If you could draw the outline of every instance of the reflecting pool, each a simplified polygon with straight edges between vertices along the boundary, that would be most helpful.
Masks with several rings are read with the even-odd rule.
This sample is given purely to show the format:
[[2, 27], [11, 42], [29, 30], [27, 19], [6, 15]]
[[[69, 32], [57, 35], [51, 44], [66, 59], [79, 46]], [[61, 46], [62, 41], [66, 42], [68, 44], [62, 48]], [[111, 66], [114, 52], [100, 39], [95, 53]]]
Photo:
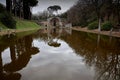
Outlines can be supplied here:
[[49, 33], [42, 30], [40, 30], [35, 32], [29, 33], [31, 32], [17, 34], [16, 36], [12, 36], [12, 34], [9, 38], [7, 35], [0, 37], [0, 80], [120, 80], [120, 38], [106, 36], [75, 31], [70, 32], [66, 30], [58, 31], [54, 33], [49, 32]]

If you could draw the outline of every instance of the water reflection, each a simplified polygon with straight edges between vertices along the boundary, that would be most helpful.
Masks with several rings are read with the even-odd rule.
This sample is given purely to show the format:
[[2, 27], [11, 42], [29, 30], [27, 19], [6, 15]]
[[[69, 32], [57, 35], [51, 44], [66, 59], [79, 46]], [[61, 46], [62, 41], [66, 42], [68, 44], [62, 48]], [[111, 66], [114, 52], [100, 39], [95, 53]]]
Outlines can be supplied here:
[[94, 66], [96, 72], [94, 73], [96, 73], [95, 78], [95, 80], [119, 80], [120, 78], [120, 49], [120, 40], [119, 38], [115, 38], [111, 37], [98, 35], [86, 33], [73, 31], [72, 35], [63, 36], [59, 39], [61, 39], [68, 43], [71, 48], [75, 50], [77, 54], [85, 58], [84, 59], [84, 60], [89, 67]]
[[[58, 43], [58, 41], [62, 35], [63, 36], [68, 35], [69, 34], [70, 36], [72, 32], [71, 29], [59, 28], [49, 28], [51, 29], [46, 29], [38, 31], [37, 35], [40, 34], [38, 35], [43, 36], [44, 34], [48, 34], [45, 36], [46, 38], [47, 39], [43, 38], [45, 42], [46, 41], [47, 42], [49, 46], [54, 47], [60, 47], [61, 43]], [[40, 36], [40, 38], [41, 38], [41, 37]]]
[[[113, 39], [109, 44], [109, 39], [111, 39], [111, 36], [110, 38], [105, 36], [96, 35], [87, 33], [76, 32], [74, 31], [72, 36], [68, 37], [64, 37], [63, 39], [74, 49], [75, 49], [76, 53], [77, 53], [85, 58], [84, 60], [88, 66], [94, 66], [96, 71], [95, 80], [119, 80], [120, 78], [120, 50], [120, 39], [114, 38]], [[74, 40], [73, 38], [74, 36]], [[80, 34], [82, 35], [79, 35]]]
[[[1, 38], [0, 43], [0, 79], [5, 80], [20, 80], [20, 78], [24, 80], [57, 80], [81, 80], [79, 79], [86, 80], [119, 80], [120, 78], [120, 39], [118, 38], [93, 34], [75, 31], [72, 31], [72, 34], [67, 34], [66, 30], [57, 30], [54, 33], [46, 31], [40, 30], [34, 34], [21, 38], [15, 37], [8, 40], [5, 36]], [[10, 49], [10, 57], [11, 61], [7, 63], [3, 64], [3, 59], [2, 57], [3, 51], [8, 48]], [[29, 72], [32, 68], [34, 75], [30, 76]], [[30, 59], [34, 59], [33, 60], [29, 63]], [[40, 49], [41, 51], [40, 55], [39, 53]], [[35, 56], [31, 57], [33, 56], [31, 55], [37, 55]], [[32, 67], [30, 66], [36, 66], [34, 67], [30, 68]], [[24, 71], [23, 68], [26, 68]], [[29, 65], [28, 67], [27, 67], [28, 63]], [[18, 72], [21, 71], [23, 72]]]
[[32, 41], [33, 43], [33, 39], [32, 36], [27, 36], [21, 39], [12, 38], [12, 40], [15, 42], [10, 43], [6, 41], [8, 41], [7, 36], [5, 36], [1, 39], [5, 41], [3, 42], [7, 42], [3, 44], [0, 44], [0, 47], [2, 47], [0, 51], [1, 52], [8, 47], [10, 48], [10, 56], [11, 62], [9, 63], [7, 63], [3, 65], [2, 58], [2, 53], [0, 53], [0, 79], [5, 80], [20, 80], [21, 76], [21, 74], [16, 71], [22, 70], [25, 66], [26, 67], [32, 56], [33, 55], [37, 54], [39, 51], [39, 49], [33, 46]]
[[[48, 41], [48, 45], [51, 46], [56, 47], [60, 47], [61, 43], [58, 43], [59, 38], [61, 37], [62, 29], [52, 29], [47, 31]], [[55, 39], [56, 39], [56, 40], [55, 41]]]

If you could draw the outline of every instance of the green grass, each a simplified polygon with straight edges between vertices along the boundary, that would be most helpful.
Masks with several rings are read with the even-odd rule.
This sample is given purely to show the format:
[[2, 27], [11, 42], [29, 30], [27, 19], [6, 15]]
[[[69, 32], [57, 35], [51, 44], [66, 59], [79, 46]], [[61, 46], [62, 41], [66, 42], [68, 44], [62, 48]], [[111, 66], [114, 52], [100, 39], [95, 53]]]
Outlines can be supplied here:
[[32, 21], [24, 20], [16, 19], [17, 21], [16, 25], [16, 29], [20, 30], [19, 29], [21, 30], [22, 29], [33, 29], [40, 28], [40, 26], [34, 22]]
[[[39, 29], [41, 27], [39, 25], [32, 21], [19, 19], [17, 18], [15, 18], [16, 22], [17, 22], [16, 25], [16, 29], [19, 30], [32, 29]], [[9, 29], [7, 27], [0, 22], [0, 29], [1, 27], [3, 31], [4, 30]]]

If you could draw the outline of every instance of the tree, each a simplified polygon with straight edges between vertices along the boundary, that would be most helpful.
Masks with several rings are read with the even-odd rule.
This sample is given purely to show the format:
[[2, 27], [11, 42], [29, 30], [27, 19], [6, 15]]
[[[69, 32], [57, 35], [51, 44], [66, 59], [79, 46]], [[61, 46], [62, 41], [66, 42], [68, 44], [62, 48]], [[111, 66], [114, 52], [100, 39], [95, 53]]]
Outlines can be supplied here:
[[120, 24], [120, 0], [115, 0], [115, 6], [117, 14], [118, 20], [118, 24]]
[[104, 9], [102, 10], [104, 10], [102, 14], [106, 15], [103, 17], [108, 17], [106, 18], [109, 22], [110, 18], [110, 17], [113, 13], [113, 6], [114, 8], [113, 4], [113, 0], [106, 0], [104, 5]]
[[0, 5], [0, 13], [4, 12], [5, 11], [6, 11], [5, 7], [1, 4]]
[[31, 19], [31, 13], [32, 15], [31, 11], [31, 8], [37, 5], [38, 1], [36, 0], [6, 0], [6, 8], [8, 12], [12, 13], [12, 11], [15, 16], [16, 16], [16, 15], [21, 17], [23, 11], [24, 19]]
[[101, 10], [105, 0], [91, 0], [92, 5], [93, 5], [98, 18], [99, 23], [98, 27], [98, 31], [101, 31]]
[[14, 16], [18, 15], [17, 14], [17, 9], [16, 11], [17, 7], [17, 1], [15, 0], [13, 0], [13, 4], [14, 12]]
[[23, 17], [23, 1], [22, 0], [18, 0], [16, 4], [16, 8], [15, 6], [17, 13], [16, 11], [17, 15], [17, 16], [21, 17], [19, 18]]
[[[76, 4], [67, 11], [68, 21], [72, 23], [74, 27], [75, 26], [80, 26], [84, 27], [88, 25], [88, 23], [89, 23], [94, 20], [92, 19], [93, 18], [97, 16], [93, 14], [95, 13], [94, 12], [93, 8], [89, 2], [86, 2], [88, 0], [79, 0]], [[88, 4], [89, 3], [89, 6]], [[92, 15], [92, 18], [91, 17]]]
[[55, 11], [58, 15], [58, 10], [61, 10], [61, 7], [58, 5], [54, 5], [53, 7], [53, 11]]
[[0, 5], [0, 22], [5, 25], [5, 26], [9, 28], [14, 29], [16, 28], [16, 22], [10, 14], [10, 13], [6, 11], [5, 7], [1, 4]]
[[12, 11], [12, 0], [6, 0], [6, 7], [7, 11], [11, 13]]
[[49, 6], [47, 9], [49, 12], [49, 16], [52, 16], [53, 14], [53, 6]]
[[58, 15], [62, 18], [68, 19], [67, 18], [68, 15], [67, 12], [62, 13], [64, 14]]
[[55, 5], [53, 6], [49, 6], [47, 9], [52, 16], [54, 11], [55, 12], [58, 14], [58, 10], [61, 10], [61, 7], [59, 5]]
[[31, 19], [31, 13], [32, 15], [31, 11], [31, 7], [36, 6], [38, 2], [37, 0], [23, 0], [23, 7], [24, 19]]

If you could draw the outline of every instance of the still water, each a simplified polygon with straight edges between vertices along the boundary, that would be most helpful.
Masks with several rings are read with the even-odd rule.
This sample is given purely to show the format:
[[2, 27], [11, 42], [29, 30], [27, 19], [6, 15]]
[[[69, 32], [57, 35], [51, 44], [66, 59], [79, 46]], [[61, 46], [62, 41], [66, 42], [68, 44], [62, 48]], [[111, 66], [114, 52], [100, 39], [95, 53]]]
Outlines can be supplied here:
[[50, 34], [47, 33], [41, 30], [36, 32], [28, 33], [22, 33], [18, 34], [15, 36], [9, 36], [11, 37], [6, 36], [0, 37], [0, 80], [120, 80], [120, 38], [111, 37], [81, 32], [76, 31], [72, 31], [72, 33], [68, 34], [67, 31], [62, 31], [62, 33]]

